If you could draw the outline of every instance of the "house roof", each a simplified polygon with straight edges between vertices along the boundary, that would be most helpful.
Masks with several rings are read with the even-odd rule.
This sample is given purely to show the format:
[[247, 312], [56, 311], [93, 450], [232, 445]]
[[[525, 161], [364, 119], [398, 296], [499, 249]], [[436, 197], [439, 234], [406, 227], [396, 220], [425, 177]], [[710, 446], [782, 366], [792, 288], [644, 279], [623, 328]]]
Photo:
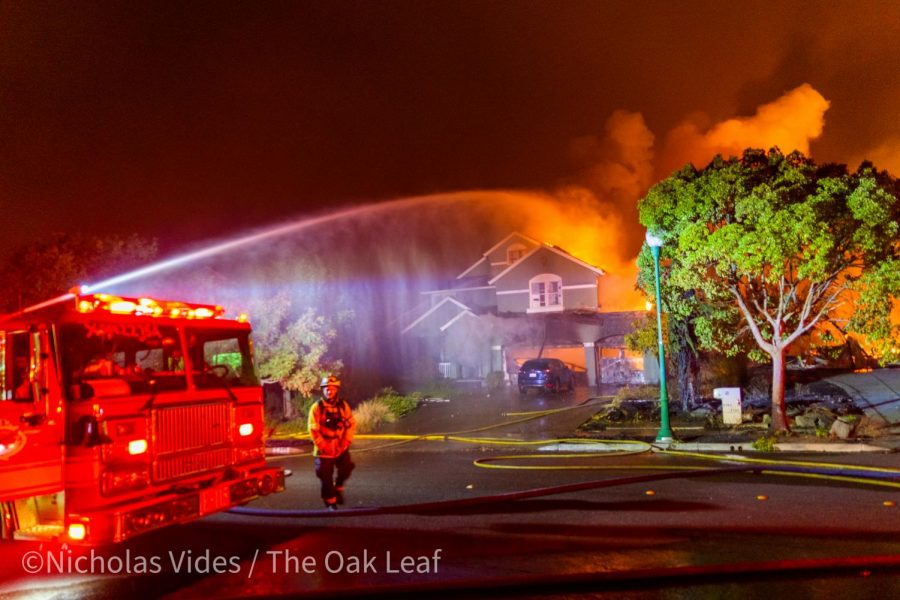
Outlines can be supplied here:
[[438, 329], [443, 332], [465, 316], [474, 317], [477, 321], [479, 317], [471, 311], [467, 310], [461, 312], [451, 319], [446, 323]]
[[412, 329], [447, 303], [451, 303], [457, 306], [461, 310], [454, 319], [458, 317], [461, 314], [467, 312], [475, 316], [471, 309], [466, 305], [453, 298], [448, 296], [436, 304], [400, 332], [402, 333], [406, 333]]
[[540, 242], [518, 232], [513, 232], [482, 254], [482, 257], [459, 275], [456, 279], [460, 279], [465, 276], [487, 258], [487, 256], [509, 241], [512, 237], [517, 237], [534, 244], [540, 246]]
[[534, 255], [541, 250], [544, 249], [551, 251], [581, 266], [593, 271], [599, 275], [605, 275], [604, 271], [582, 260], [555, 246], [547, 244], [543, 244], [534, 248], [517, 261], [487, 282], [491, 285], [495, 284], [498, 280], [504, 277], [520, 265], [526, 262]]
[[451, 287], [424, 291], [419, 293], [423, 295], [452, 292], [469, 291], [484, 289], [492, 289], [493, 286], [488, 285], [489, 276], [485, 275], [479, 276], [471, 276], [461, 280], [457, 280], [452, 283]]

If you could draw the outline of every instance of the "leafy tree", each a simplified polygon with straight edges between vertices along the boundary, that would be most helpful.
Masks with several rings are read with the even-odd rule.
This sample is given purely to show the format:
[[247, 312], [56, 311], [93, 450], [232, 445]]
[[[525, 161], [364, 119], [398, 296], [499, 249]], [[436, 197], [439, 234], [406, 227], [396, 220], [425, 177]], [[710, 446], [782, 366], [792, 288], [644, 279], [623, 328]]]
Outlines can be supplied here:
[[[674, 362], [674, 373], [667, 363], [667, 386], [673, 382], [677, 385], [678, 397], [681, 402], [681, 409], [687, 413], [696, 402], [699, 388], [699, 353], [691, 319], [674, 311], [670, 314], [663, 314], [663, 333], [664, 345], [672, 350], [666, 353], [667, 362]], [[649, 314], [635, 320], [631, 325], [631, 333], [625, 335], [625, 343], [629, 350], [645, 353], [649, 352], [658, 358], [658, 344], [657, 323], [654, 315]], [[647, 271], [646, 267], [639, 275], [639, 286], [651, 297], [655, 296], [652, 263]], [[647, 281], [647, 272], [651, 275]], [[672, 298], [673, 303], [678, 299]]]
[[[310, 397], [324, 375], [339, 373], [343, 366], [342, 361], [329, 359], [329, 349], [337, 336], [337, 330], [330, 321], [310, 307], [297, 318], [291, 311], [291, 299], [285, 294], [279, 294], [268, 300], [257, 302], [250, 315], [260, 315], [253, 318], [254, 330], [254, 347], [261, 377], [281, 384], [284, 390], [298, 392], [304, 397]], [[286, 397], [286, 417], [292, 417], [291, 404]]]
[[79, 284], [89, 283], [145, 265], [156, 257], [158, 242], [135, 236], [92, 236], [80, 234], [54, 234], [43, 240], [27, 244], [15, 250], [0, 273], [0, 283], [7, 293], [0, 297], [0, 312], [11, 312], [63, 294]]
[[[784, 401], [785, 354], [802, 336], [814, 343], [826, 343], [830, 335], [865, 334], [875, 350], [885, 350], [900, 332], [890, 319], [891, 306], [900, 291], [900, 187], [895, 179], [865, 163], [851, 175], [843, 165], [818, 165], [798, 152], [785, 156], [778, 150], [746, 150], [740, 159], [718, 157], [701, 171], [689, 165], [652, 188], [639, 204], [641, 224], [663, 235], [664, 311], [690, 322], [701, 346], [731, 355], [750, 348], [752, 358], [772, 361], [772, 428], [777, 431], [788, 430]], [[645, 248], [639, 261], [644, 279], [653, 262]]]

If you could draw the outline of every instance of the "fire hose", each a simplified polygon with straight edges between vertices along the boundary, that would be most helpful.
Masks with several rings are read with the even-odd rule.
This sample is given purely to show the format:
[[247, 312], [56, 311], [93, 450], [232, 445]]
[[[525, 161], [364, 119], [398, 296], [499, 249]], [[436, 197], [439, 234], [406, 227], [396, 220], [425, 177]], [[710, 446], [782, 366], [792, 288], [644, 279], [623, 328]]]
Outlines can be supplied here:
[[[513, 440], [462, 435], [491, 430], [570, 410], [582, 408], [606, 397], [595, 397], [575, 406], [524, 413], [505, 413], [519, 418], [463, 431], [417, 435], [413, 434], [359, 435], [355, 439], [394, 440], [387, 444], [356, 450], [355, 453], [378, 450], [419, 441], [449, 441], [482, 445], [525, 446], [558, 444], [601, 445], [622, 448], [609, 451], [592, 452], [591, 457], [619, 457], [653, 452], [698, 459], [738, 464], [721, 468], [665, 465], [553, 465], [508, 464], [521, 461], [585, 458], [585, 453], [541, 454], [524, 454], [479, 458], [473, 461], [474, 466], [482, 468], [516, 470], [590, 470], [621, 471], [644, 470], [673, 472], [607, 479], [461, 499], [381, 507], [348, 508], [342, 511], [265, 509], [244, 507], [234, 508], [229, 512], [251, 516], [302, 518], [313, 517], [341, 517], [406, 513], [433, 513], [475, 506], [667, 479], [704, 477], [737, 473], [771, 474], [819, 479], [900, 489], [900, 469], [870, 467], [822, 462], [798, 461], [782, 461], [731, 455], [714, 455], [665, 449], [639, 440], [603, 440], [576, 438], [533, 440]], [[292, 456], [308, 456], [312, 454], [300, 454]]]

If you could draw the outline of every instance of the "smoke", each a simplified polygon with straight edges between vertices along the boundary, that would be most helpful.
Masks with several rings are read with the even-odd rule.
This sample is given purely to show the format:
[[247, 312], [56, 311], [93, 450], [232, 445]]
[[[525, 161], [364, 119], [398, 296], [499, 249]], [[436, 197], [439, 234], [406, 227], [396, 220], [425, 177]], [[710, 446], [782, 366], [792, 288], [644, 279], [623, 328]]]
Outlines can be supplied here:
[[[635, 246], [626, 234], [637, 214], [626, 214], [618, 209], [615, 203], [600, 201], [599, 196], [586, 187], [568, 186], [551, 195], [519, 193], [517, 198], [522, 207], [519, 211], [525, 218], [521, 223], [510, 223], [517, 230], [537, 240], [555, 245], [584, 261], [603, 269], [606, 274], [601, 279], [600, 299], [601, 309], [605, 311], [640, 310], [644, 307], [644, 299], [635, 288], [637, 269], [634, 257], [628, 253]], [[623, 181], [629, 179], [628, 169], [621, 168]], [[608, 172], [618, 172], [610, 162]], [[621, 194], [622, 188], [609, 187], [616, 192]]]
[[[576, 181], [563, 184], [549, 197], [530, 196], [528, 212], [533, 217], [522, 227], [528, 235], [560, 246], [586, 261], [604, 268], [607, 272], [601, 283], [601, 305], [604, 310], [641, 310], [644, 306], [644, 297], [634, 289], [637, 272], [636, 257], [642, 243], [644, 231], [637, 222], [637, 203], [652, 185], [688, 163], [703, 168], [716, 154], [740, 156], [747, 147], [767, 149], [777, 145], [784, 152], [798, 150], [808, 154], [811, 141], [821, 136], [829, 102], [809, 84], [804, 83], [771, 102], [760, 106], [752, 116], [730, 118], [714, 124], [707, 115], [695, 112], [664, 134], [661, 149], [655, 147], [656, 138], [640, 113], [617, 110], [604, 122], [603, 135], [581, 137], [571, 142], [570, 153], [581, 169]], [[894, 158], [894, 164], [900, 161], [900, 151], [895, 146], [884, 146], [881, 152]]]
[[605, 136], [601, 138], [594, 136], [581, 138], [573, 142], [571, 153], [575, 159], [587, 165], [580, 178], [581, 182], [593, 191], [602, 202], [618, 206], [622, 206], [640, 196], [653, 181], [653, 152], [654, 136], [645, 123], [641, 114], [617, 109], [607, 120], [604, 126]]
[[600, 285], [601, 311], [643, 310], [644, 298], [635, 288], [637, 270], [636, 259], [644, 233], [637, 220], [637, 202], [656, 181], [687, 162], [703, 167], [716, 153], [740, 154], [747, 146], [808, 151], [810, 141], [821, 134], [828, 103], [813, 87], [805, 84], [760, 107], [753, 116], [731, 118], [711, 125], [707, 116], [693, 114], [665, 134], [661, 151], [642, 114], [620, 110], [609, 115], [600, 134], [573, 141], [570, 154], [579, 164], [578, 176], [550, 191], [466, 191], [395, 200], [302, 217], [272, 226], [272, 232], [251, 232], [261, 243], [234, 243], [248, 238], [246, 234], [219, 243], [229, 251], [193, 260], [172, 273], [159, 273], [146, 280], [125, 284], [111, 291], [217, 303], [239, 310], [287, 289], [298, 312], [310, 307], [327, 316], [352, 311], [353, 322], [340, 341], [349, 365], [403, 372], [403, 366], [383, 364], [398, 351], [385, 347], [397, 341], [399, 331], [424, 309], [422, 291], [445, 288], [492, 245], [513, 230], [559, 247], [580, 259], [605, 270]]
[[657, 174], [662, 178], [689, 162], [698, 167], [705, 166], [716, 154], [740, 156], [746, 147], [768, 149], [777, 145], [785, 154], [795, 150], [808, 154], [811, 140], [818, 138], [822, 133], [824, 125], [824, 115], [830, 104], [822, 95], [809, 84], [804, 83], [773, 101], [759, 107], [753, 116], [727, 119], [704, 130], [702, 126], [703, 115], [695, 115], [677, 126], [667, 133], [658, 164]]
[[856, 163], [868, 160], [872, 162], [876, 168], [885, 170], [895, 177], [900, 177], [900, 138], [892, 138], [881, 143], [868, 151], [863, 155], [856, 158]]

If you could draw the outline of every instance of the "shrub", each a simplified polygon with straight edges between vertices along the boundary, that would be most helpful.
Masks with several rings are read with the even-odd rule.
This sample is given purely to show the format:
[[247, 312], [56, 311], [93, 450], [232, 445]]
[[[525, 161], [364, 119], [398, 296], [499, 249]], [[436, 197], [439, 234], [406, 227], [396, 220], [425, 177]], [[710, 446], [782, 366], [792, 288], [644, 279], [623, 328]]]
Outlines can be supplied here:
[[307, 434], [308, 415], [313, 405], [317, 402], [317, 397], [305, 398], [299, 395], [291, 398], [290, 402], [292, 403], [296, 417], [291, 419], [284, 419], [274, 418], [267, 416], [265, 419], [266, 435], [273, 436]]
[[319, 397], [304, 397], [301, 395], [290, 398], [293, 406], [298, 415], [296, 419], [302, 420], [305, 427], [308, 417], [308, 415], [313, 405], [318, 401]]
[[361, 403], [354, 412], [357, 422], [357, 432], [366, 433], [375, 430], [380, 424], [394, 422], [398, 419], [415, 411], [423, 395], [416, 393], [403, 396], [392, 388], [388, 387], [381, 390], [377, 395]]
[[649, 385], [640, 385], [636, 386], [630, 386], [621, 388], [615, 393], [614, 402], [619, 402], [627, 400], [658, 400], [660, 397], [660, 390], [659, 386]]
[[277, 436], [282, 436], [301, 435], [307, 433], [307, 421], [306, 417], [287, 420], [268, 418], [265, 419], [266, 437]]
[[763, 452], [773, 452], [777, 451], [775, 444], [777, 440], [777, 436], [763, 436], [752, 442], [752, 447], [758, 451]]
[[371, 400], [376, 400], [384, 403], [395, 417], [400, 418], [416, 410], [418, 404], [422, 397], [420, 394], [415, 393], [405, 396], [398, 393], [392, 388], [388, 387], [383, 389]]
[[356, 419], [358, 433], [368, 433], [374, 431], [381, 423], [388, 422], [394, 422], [397, 418], [387, 403], [377, 397], [361, 403], [354, 411], [354, 415]]
[[436, 379], [418, 386], [417, 394], [421, 397], [453, 398], [457, 395], [457, 391], [453, 384], [453, 380], [440, 378], [442, 379]]

